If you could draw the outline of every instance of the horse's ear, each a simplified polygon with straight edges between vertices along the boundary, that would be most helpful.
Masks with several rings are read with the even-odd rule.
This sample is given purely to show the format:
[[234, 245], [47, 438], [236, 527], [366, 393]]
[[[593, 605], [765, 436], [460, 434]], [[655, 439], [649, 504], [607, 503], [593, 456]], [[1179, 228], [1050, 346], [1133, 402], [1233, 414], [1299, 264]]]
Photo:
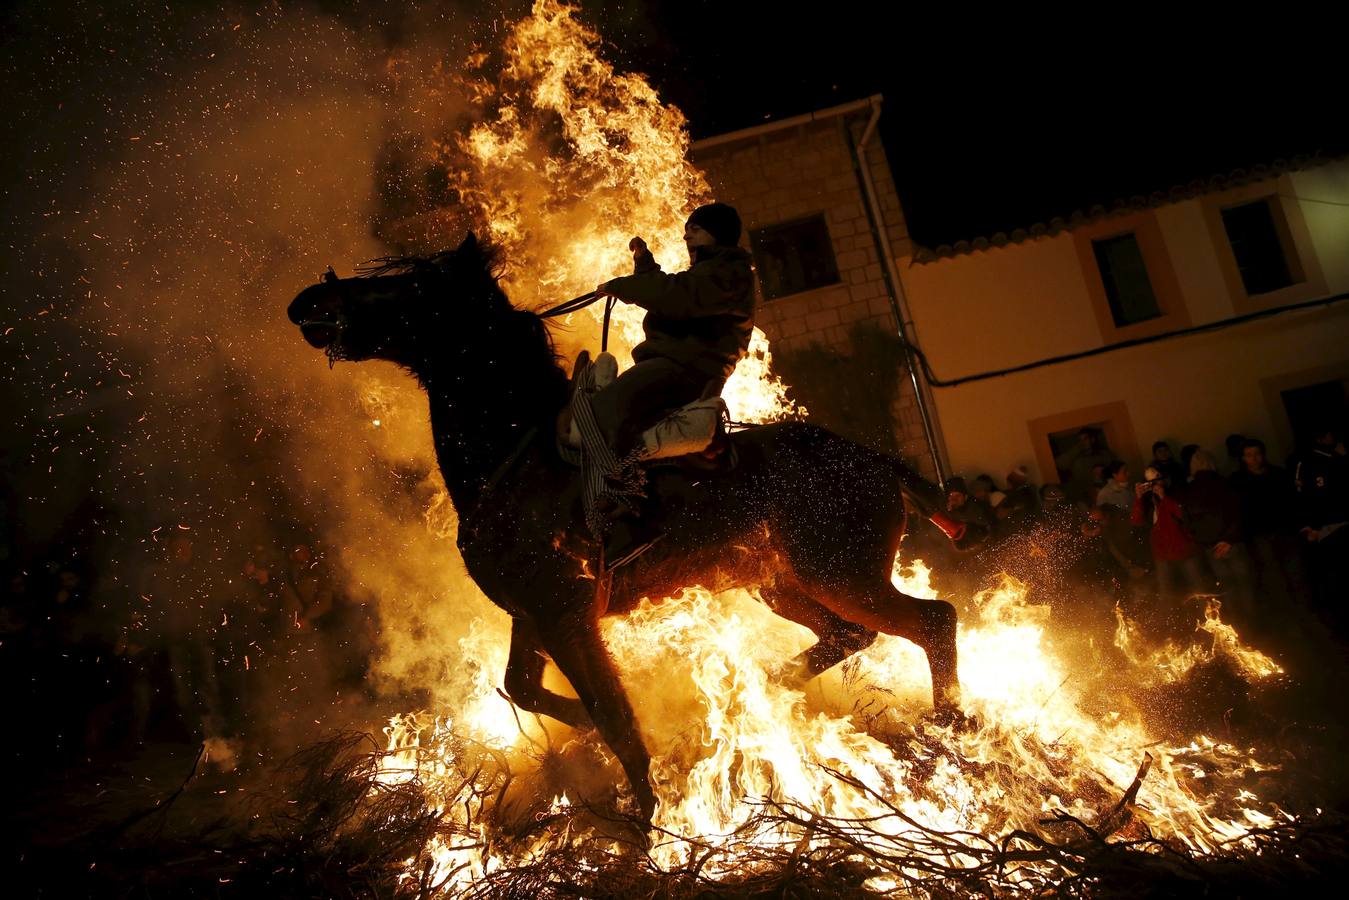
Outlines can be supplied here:
[[459, 246], [456, 252], [475, 251], [479, 248], [479, 243], [474, 233], [470, 230]]

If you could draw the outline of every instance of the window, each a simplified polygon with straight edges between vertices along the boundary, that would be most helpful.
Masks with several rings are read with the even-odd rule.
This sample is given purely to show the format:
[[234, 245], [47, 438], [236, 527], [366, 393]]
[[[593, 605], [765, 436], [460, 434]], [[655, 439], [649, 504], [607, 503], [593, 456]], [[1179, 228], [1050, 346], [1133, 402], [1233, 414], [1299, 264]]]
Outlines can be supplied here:
[[1303, 445], [1318, 431], [1333, 430], [1338, 438], [1344, 437], [1349, 420], [1349, 378], [1329, 381], [1281, 391], [1280, 395], [1296, 445]]
[[1149, 277], [1137, 239], [1132, 233], [1091, 242], [1101, 275], [1111, 315], [1117, 328], [1157, 318], [1162, 314]]
[[1278, 226], [1275, 219], [1275, 211], [1269, 198], [1259, 200], [1221, 210], [1221, 218], [1236, 261], [1242, 283], [1248, 296], [1267, 293], [1295, 284]]
[[1123, 460], [1137, 472], [1142, 458], [1138, 452], [1131, 420], [1126, 406], [1121, 400], [1096, 406], [1075, 409], [1027, 421], [1027, 425], [1042, 479], [1047, 483], [1058, 482], [1067, 483], [1068, 470], [1060, 471], [1058, 464], [1064, 453], [1078, 442], [1078, 432], [1086, 428], [1096, 436], [1100, 452], [1106, 456]]
[[1166, 242], [1153, 210], [1141, 210], [1082, 224], [1071, 229], [1073, 247], [1077, 256], [1092, 315], [1105, 344], [1162, 334], [1189, 326], [1189, 314]]
[[1084, 430], [1091, 432], [1101, 453], [1113, 457], [1113, 452], [1109, 445], [1109, 440], [1105, 432], [1105, 422], [1094, 422], [1050, 432], [1046, 436], [1054, 460], [1059, 482], [1070, 481], [1072, 473], [1070, 467], [1061, 466], [1059, 462], [1067, 453], [1080, 444], [1080, 433]]
[[840, 280], [832, 244], [823, 214], [807, 219], [765, 227], [751, 232], [751, 244], [764, 299], [770, 300], [836, 283]]

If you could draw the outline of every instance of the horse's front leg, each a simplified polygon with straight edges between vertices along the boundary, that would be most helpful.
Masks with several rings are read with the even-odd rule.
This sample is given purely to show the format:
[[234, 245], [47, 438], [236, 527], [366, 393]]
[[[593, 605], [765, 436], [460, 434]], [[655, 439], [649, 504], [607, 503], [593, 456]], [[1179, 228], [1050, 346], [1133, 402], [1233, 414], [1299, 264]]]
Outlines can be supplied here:
[[634, 712], [628, 699], [611, 656], [601, 637], [598, 612], [593, 602], [586, 602], [560, 612], [549, 620], [537, 623], [539, 636], [554, 662], [571, 683], [600, 735], [622, 765], [638, 803], [642, 818], [649, 823], [655, 811], [655, 799], [649, 778], [650, 757], [640, 736]]
[[523, 617], [514, 617], [512, 623], [511, 644], [504, 680], [504, 689], [514, 704], [527, 712], [550, 717], [579, 730], [591, 728], [592, 724], [580, 700], [560, 695], [545, 688], [542, 683], [546, 662], [544, 647], [533, 624]]

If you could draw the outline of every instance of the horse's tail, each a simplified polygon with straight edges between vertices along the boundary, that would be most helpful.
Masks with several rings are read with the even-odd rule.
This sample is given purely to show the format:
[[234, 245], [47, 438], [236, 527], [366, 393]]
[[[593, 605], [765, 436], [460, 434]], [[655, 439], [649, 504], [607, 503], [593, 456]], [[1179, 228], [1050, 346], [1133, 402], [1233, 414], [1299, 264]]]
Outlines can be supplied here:
[[946, 535], [960, 549], [968, 549], [981, 543], [987, 536], [987, 529], [971, 523], [957, 521], [946, 512], [946, 493], [939, 485], [925, 478], [902, 461], [893, 457], [888, 458], [900, 482], [902, 492], [912, 506]]

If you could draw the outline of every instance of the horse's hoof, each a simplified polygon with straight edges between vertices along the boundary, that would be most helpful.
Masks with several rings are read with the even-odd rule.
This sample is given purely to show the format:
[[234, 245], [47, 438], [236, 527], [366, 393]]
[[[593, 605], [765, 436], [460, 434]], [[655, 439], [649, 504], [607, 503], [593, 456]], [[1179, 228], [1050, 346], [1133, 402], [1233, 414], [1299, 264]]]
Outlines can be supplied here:
[[647, 797], [639, 800], [639, 813], [642, 822], [648, 830], [652, 824], [656, 807], [656, 802], [654, 796], [649, 794]]
[[956, 734], [967, 734], [978, 730], [980, 726], [976, 718], [967, 714], [957, 706], [945, 705], [933, 709], [924, 719], [936, 727], [951, 729]]
[[630, 814], [630, 819], [635, 825], [640, 824], [649, 830], [652, 824], [656, 807], [656, 799], [649, 785], [643, 785], [639, 786], [633, 785], [631, 798], [636, 808], [635, 813]]

